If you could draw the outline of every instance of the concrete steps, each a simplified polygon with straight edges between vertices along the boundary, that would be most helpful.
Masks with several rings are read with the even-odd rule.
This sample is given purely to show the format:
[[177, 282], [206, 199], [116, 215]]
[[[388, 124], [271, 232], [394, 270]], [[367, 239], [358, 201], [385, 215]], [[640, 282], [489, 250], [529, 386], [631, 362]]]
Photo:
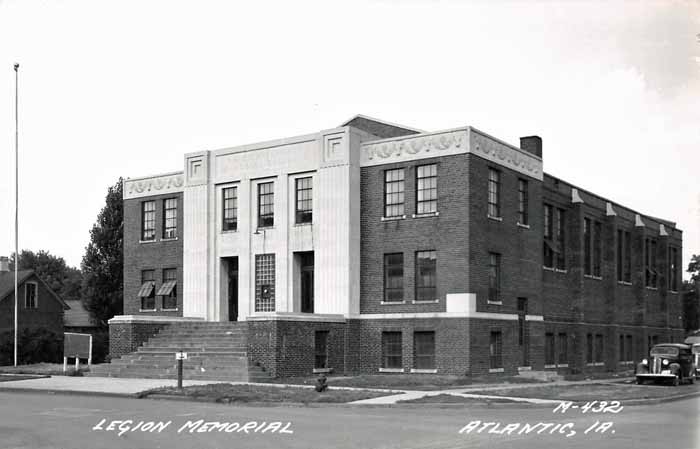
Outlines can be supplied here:
[[177, 379], [177, 363], [175, 353], [181, 351], [187, 352], [188, 358], [183, 361], [183, 379], [194, 380], [233, 381], [248, 381], [263, 382], [269, 380], [271, 376], [260, 367], [249, 364], [247, 353], [247, 331], [244, 323], [219, 323], [200, 322], [196, 323], [174, 323], [163, 329], [134, 352], [113, 360], [108, 364], [94, 365], [88, 375], [95, 377], [108, 377]]

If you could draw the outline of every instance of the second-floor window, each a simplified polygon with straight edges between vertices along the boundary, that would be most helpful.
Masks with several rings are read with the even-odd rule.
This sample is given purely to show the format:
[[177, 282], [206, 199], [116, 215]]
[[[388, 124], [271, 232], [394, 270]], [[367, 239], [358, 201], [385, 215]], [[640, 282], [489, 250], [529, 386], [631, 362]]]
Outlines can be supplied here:
[[672, 291], [678, 291], [678, 281], [679, 253], [678, 248], [674, 247], [670, 247], [669, 256], [669, 262], [668, 266], [669, 272], [669, 289]]
[[156, 232], [156, 206], [155, 201], [145, 201], [141, 203], [142, 208], [141, 215], [141, 240], [146, 241], [155, 240]]
[[657, 287], [658, 276], [657, 267], [657, 243], [656, 239], [650, 238], [645, 238], [645, 283], [646, 287], [655, 288]]
[[555, 231], [556, 253], [556, 264], [555, 268], [561, 270], [566, 270], [565, 231], [565, 210], [556, 207], [555, 214], [555, 225], [554, 229]]
[[258, 228], [265, 228], [274, 226], [274, 182], [266, 182], [258, 184]]
[[500, 202], [500, 171], [493, 169], [489, 169], [488, 190], [488, 214], [490, 217], [499, 218], [501, 217]]
[[404, 300], [403, 293], [403, 253], [384, 254], [384, 302], [399, 302]]
[[296, 214], [295, 218], [297, 224], [310, 223], [312, 222], [312, 177], [305, 177], [295, 179], [296, 195]]
[[177, 198], [170, 198], [164, 200], [163, 205], [163, 238], [168, 239], [177, 238]]
[[405, 180], [404, 175], [404, 168], [388, 170], [384, 171], [385, 179], [385, 192], [384, 217], [390, 218], [393, 217], [402, 217], [404, 214], [404, 184]]
[[416, 167], [416, 214], [434, 213], [437, 212], [437, 164], [431, 164]]
[[501, 266], [501, 258], [500, 254], [494, 253], [489, 253], [488, 280], [489, 278], [488, 299], [489, 302], [500, 302], [500, 288]]
[[436, 251], [420, 251], [416, 252], [416, 276], [415, 283], [416, 291], [415, 300], [420, 301], [433, 301], [437, 299], [436, 284]]
[[602, 253], [602, 224], [589, 218], [584, 218], [584, 274], [590, 276], [597, 277], [601, 277]]
[[518, 179], [518, 223], [522, 225], [529, 225], [529, 218], [528, 214], [529, 202], [528, 182], [523, 179]]
[[561, 270], [566, 270], [565, 245], [565, 210], [544, 204], [544, 237], [543, 246], [544, 250], [543, 259], [543, 265], [548, 268], [555, 268]]
[[630, 232], [622, 230], [618, 230], [617, 235], [617, 269], [618, 281], [627, 283], [631, 282], [631, 237]]
[[229, 187], [222, 190], [223, 206], [223, 212], [222, 231], [237, 231], [237, 187]]

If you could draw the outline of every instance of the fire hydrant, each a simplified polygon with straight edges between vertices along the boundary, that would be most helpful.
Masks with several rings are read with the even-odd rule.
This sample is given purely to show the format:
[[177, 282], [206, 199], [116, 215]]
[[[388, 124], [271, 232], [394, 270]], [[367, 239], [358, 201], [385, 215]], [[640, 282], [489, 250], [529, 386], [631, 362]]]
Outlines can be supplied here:
[[328, 388], [326, 375], [322, 372], [319, 377], [316, 380], [316, 384], [315, 388], [317, 392], [324, 392]]

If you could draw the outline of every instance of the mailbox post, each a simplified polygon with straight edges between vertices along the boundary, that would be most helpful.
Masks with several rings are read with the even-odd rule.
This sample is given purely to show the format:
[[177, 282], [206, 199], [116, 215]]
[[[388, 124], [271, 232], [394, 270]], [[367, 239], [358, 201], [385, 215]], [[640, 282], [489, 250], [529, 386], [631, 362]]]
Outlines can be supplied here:
[[186, 352], [178, 351], [180, 352], [176, 352], [177, 368], [177, 376], [178, 386], [177, 384], [178, 389], [182, 389], [183, 387], [182, 383], [183, 377], [183, 361], [188, 358], [187, 357], [187, 353]]

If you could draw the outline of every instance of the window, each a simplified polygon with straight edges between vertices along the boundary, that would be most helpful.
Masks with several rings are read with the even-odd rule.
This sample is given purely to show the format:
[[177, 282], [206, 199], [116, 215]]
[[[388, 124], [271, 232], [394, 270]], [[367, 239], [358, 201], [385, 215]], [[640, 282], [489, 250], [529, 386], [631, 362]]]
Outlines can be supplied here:
[[545, 333], [545, 365], [555, 365], [555, 337], [553, 333]]
[[645, 241], [645, 283], [646, 287], [655, 288], [657, 287], [657, 281], [658, 273], [656, 269], [657, 249], [657, 244], [656, 239], [646, 238]]
[[630, 232], [622, 230], [618, 230], [617, 237], [617, 269], [618, 281], [627, 283], [631, 282], [631, 241]]
[[556, 269], [561, 270], [566, 270], [565, 251], [565, 212], [563, 209], [557, 208], [555, 212], [555, 229], [556, 235], [555, 239], [556, 243]]
[[528, 213], [529, 203], [528, 182], [523, 179], [518, 179], [518, 223], [524, 225], [529, 225], [529, 220]]
[[38, 286], [36, 282], [25, 282], [25, 309], [34, 309], [38, 308], [38, 299], [37, 301]]
[[435, 333], [432, 331], [423, 331], [421, 332], [414, 332], [414, 369], [435, 369]]
[[558, 348], [558, 355], [557, 364], [568, 364], [568, 339], [566, 333], [558, 333], [558, 340], [557, 344]]
[[223, 206], [223, 211], [222, 215], [223, 219], [222, 224], [222, 231], [237, 231], [237, 187], [229, 187], [222, 190]]
[[496, 369], [503, 368], [502, 357], [502, 335], [501, 331], [492, 331], [490, 334], [489, 355], [490, 353], [489, 365], [490, 369]]
[[627, 335], [626, 338], [627, 343], [626, 346], [626, 360], [628, 361], [632, 361], [636, 358], [634, 356], [633, 339], [632, 335]]
[[588, 218], [584, 218], [584, 274], [590, 276], [601, 277], [602, 249], [602, 227], [600, 222], [594, 221]]
[[543, 253], [543, 266], [549, 268], [554, 268], [555, 248], [553, 242], [553, 206], [545, 204], [544, 207], [544, 230]]
[[602, 253], [602, 227], [601, 223], [596, 221], [593, 227], [593, 276], [601, 277]]
[[141, 240], [146, 241], [155, 240], [155, 225], [156, 221], [155, 216], [156, 208], [155, 201], [145, 201], [141, 203], [142, 207], [142, 225]]
[[543, 265], [548, 268], [555, 268], [561, 270], [566, 270], [565, 249], [565, 210], [544, 204], [544, 218]]
[[384, 254], [384, 302], [390, 302], [403, 301], [403, 253]]
[[489, 169], [488, 194], [488, 215], [491, 217], [500, 218], [500, 172], [494, 169]]
[[255, 288], [255, 312], [275, 312], [275, 254], [260, 254], [256, 255]]
[[385, 208], [384, 215], [386, 218], [401, 217], [404, 215], [404, 168], [385, 170]]
[[266, 182], [258, 184], [258, 228], [265, 228], [274, 226], [274, 182]]
[[418, 166], [416, 170], [416, 213], [419, 214], [433, 213], [437, 212], [437, 164], [429, 164], [431, 165]]
[[622, 362], [626, 360], [625, 358], [626, 354], [625, 349], [625, 336], [621, 334], [619, 336], [618, 353], [619, 357], [619, 361]]
[[173, 239], [177, 237], [177, 198], [170, 198], [163, 201], [163, 239]]
[[402, 332], [382, 332], [382, 368], [397, 369], [402, 369]]
[[315, 331], [315, 369], [321, 369], [328, 368], [328, 339], [329, 331]]
[[593, 363], [593, 334], [586, 334], [586, 363]]
[[679, 261], [678, 256], [679, 252], [677, 247], [670, 247], [669, 256], [669, 262], [668, 266], [669, 272], [669, 289], [672, 291], [678, 291], [678, 273]]
[[173, 268], [163, 270], [163, 283], [156, 295], [162, 296], [162, 305], [163, 309], [174, 310], [178, 308], [177, 297], [177, 270]]
[[416, 289], [415, 300], [420, 301], [433, 301], [437, 299], [436, 284], [436, 251], [433, 250], [429, 251], [420, 251], [416, 252]]
[[603, 361], [603, 352], [604, 344], [603, 335], [601, 334], [596, 334], [595, 337], [595, 362], [598, 363], [602, 363]]
[[155, 270], [144, 270], [141, 272], [142, 284], [137, 296], [141, 299], [141, 310], [155, 310]]
[[489, 267], [488, 273], [489, 279], [488, 302], [500, 302], [500, 292], [501, 258], [500, 254], [494, 253], [489, 253]]
[[296, 195], [296, 224], [312, 223], [312, 177], [305, 177], [295, 179]]

